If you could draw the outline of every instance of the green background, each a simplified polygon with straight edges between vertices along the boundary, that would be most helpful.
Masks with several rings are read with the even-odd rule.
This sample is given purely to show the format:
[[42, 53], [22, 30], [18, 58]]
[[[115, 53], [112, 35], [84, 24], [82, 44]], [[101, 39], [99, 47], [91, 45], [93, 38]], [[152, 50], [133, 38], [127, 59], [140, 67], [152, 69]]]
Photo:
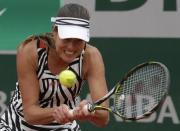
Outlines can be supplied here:
[[[165, 64], [169, 68], [171, 75], [171, 85], [170, 89], [169, 96], [172, 100], [179, 121], [180, 115], [180, 94], [179, 96], [180, 88], [180, 80], [179, 82], [180, 74], [180, 62], [179, 58], [180, 54], [180, 38], [124, 38], [120, 37], [116, 38], [97, 38], [93, 37], [90, 42], [91, 44], [96, 46], [101, 52], [103, 56], [106, 68], [106, 74], [109, 90], [129, 69], [138, 64], [150, 60], [159, 61]], [[0, 10], [7, 8], [6, 12], [0, 17], [0, 52], [4, 51], [8, 51], [10, 52], [16, 50], [18, 44], [31, 34], [37, 34], [51, 31], [50, 17], [55, 16], [58, 9], [60, 5], [58, 0], [53, 0], [53, 2], [49, 0], [28, 0], [0, 0]], [[154, 130], [155, 131], [169, 131], [171, 130], [176, 131], [180, 131], [180, 123], [174, 123], [171, 117], [165, 117], [163, 123], [158, 123], [157, 121], [161, 107], [157, 113], [156, 119], [151, 122], [118, 122], [112, 114], [109, 124], [101, 130], [108, 131], [119, 131], [117, 130], [125, 131], [129, 131], [134, 130], [143, 131], [145, 130], [150, 131]], [[15, 88], [16, 76], [16, 58], [15, 54], [0, 53], [0, 92], [4, 92], [7, 97], [5, 104], [8, 105], [10, 97], [11, 91]], [[85, 122], [80, 122], [83, 131], [97, 131], [101, 129], [89, 123]], [[81, 91], [82, 98], [85, 98], [88, 92], [85, 88]], [[2, 109], [0, 105], [0, 111], [2, 114]], [[166, 112], [170, 112], [169, 111], [168, 107]], [[0, 97], [0, 101], [4, 98]]]
[[51, 22], [50, 20], [52, 16], [56, 16], [59, 6], [59, 0], [53, 0], [53, 2], [50, 0], [0, 0], [0, 10], [4, 9], [2, 8], [7, 8], [6, 12], [1, 16], [0, 17], [0, 42], [1, 42], [0, 46], [0, 50], [13, 50], [17, 48], [18, 43], [19, 43], [27, 37], [32, 34], [37, 34], [49, 31], [51, 30]]

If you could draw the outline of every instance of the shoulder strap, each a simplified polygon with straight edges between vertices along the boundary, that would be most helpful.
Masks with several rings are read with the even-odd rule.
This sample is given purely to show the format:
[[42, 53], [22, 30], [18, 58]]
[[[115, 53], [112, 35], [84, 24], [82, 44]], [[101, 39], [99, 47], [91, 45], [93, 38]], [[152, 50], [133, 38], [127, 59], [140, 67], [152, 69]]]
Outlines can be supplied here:
[[[54, 43], [53, 37], [52, 33], [44, 33], [46, 34], [39, 35], [38, 38], [40, 42], [40, 46], [42, 46], [42, 42], [47, 46], [45, 47], [51, 48], [55, 48]], [[44, 46], [43, 45], [43, 47], [44, 47]]]
[[45, 41], [40, 37], [38, 35], [37, 40], [37, 48], [47, 48], [46, 41]]
[[37, 48], [46, 48], [47, 47], [46, 44], [47, 43], [46, 40], [42, 39], [41, 36], [32, 35], [28, 37], [21, 43], [26, 44], [27, 44], [31, 42], [32, 41], [37, 40]]

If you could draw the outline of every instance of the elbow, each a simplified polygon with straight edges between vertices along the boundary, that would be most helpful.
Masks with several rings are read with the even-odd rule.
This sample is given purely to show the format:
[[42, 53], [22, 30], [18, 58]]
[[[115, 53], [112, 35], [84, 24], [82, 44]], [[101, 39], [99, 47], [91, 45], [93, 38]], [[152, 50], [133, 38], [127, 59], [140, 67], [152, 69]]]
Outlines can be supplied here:
[[109, 121], [109, 115], [108, 117], [104, 123], [105, 124], [101, 126], [104, 127], [107, 125], [108, 125]]
[[37, 124], [41, 121], [38, 121], [36, 112], [35, 112], [31, 110], [30, 111], [30, 107], [27, 111], [27, 108], [26, 110], [24, 109], [23, 113], [24, 111], [24, 118], [27, 123], [33, 125]]
[[99, 125], [98, 126], [102, 128], [106, 126], [109, 122], [109, 117], [108, 117], [104, 119], [99, 123]]
[[32, 125], [33, 125], [37, 124], [33, 117], [32, 116], [32, 115], [26, 113], [24, 116], [26, 122]]
[[98, 120], [93, 122], [99, 127], [101, 127], [101, 128], [106, 126], [109, 122], [109, 113], [108, 112], [104, 113], [101, 117], [98, 118], [100, 119], [96, 119]]

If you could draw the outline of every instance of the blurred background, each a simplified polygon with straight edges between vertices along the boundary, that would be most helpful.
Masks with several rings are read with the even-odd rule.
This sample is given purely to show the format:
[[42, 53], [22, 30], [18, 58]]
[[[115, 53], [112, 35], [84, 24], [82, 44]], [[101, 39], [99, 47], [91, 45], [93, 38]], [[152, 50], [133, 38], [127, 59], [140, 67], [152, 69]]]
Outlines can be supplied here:
[[[108, 125], [102, 129], [95, 126], [90, 123], [84, 122], [80, 122], [83, 131], [97, 131], [100, 129], [107, 131], [113, 130], [114, 131], [129, 131], [133, 130], [144, 131], [157, 131], [161, 130], [166, 131], [180, 131], [180, 57], [180, 0], [50, 0], [0, 0], [0, 79], [0, 115], [2, 114], [8, 105], [12, 91], [15, 89], [15, 83], [17, 79], [16, 74], [16, 49], [21, 42], [29, 36], [33, 34], [39, 34], [51, 31], [51, 25], [50, 18], [57, 15], [56, 14], [60, 6], [70, 2], [82, 4], [89, 10], [91, 17], [90, 26], [91, 24], [91, 38], [90, 43], [98, 48], [101, 52], [103, 56], [106, 68], [106, 74], [109, 91], [117, 81], [122, 78], [124, 74], [131, 68], [136, 65], [150, 60], [163, 62], [169, 69], [171, 74], [171, 85], [169, 94], [166, 100], [157, 112], [153, 113], [150, 117], [139, 121], [125, 121], [111, 114], [110, 121]], [[88, 98], [88, 91], [85, 84], [81, 94], [81, 99]]]

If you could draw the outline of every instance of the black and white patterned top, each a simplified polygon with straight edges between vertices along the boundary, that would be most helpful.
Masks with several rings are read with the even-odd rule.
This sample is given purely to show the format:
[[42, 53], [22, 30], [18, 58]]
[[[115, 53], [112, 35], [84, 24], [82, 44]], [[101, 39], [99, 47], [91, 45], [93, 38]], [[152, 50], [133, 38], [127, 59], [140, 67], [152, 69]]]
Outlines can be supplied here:
[[[58, 76], [54, 74], [49, 70], [48, 65], [48, 52], [47, 45], [45, 45], [41, 39], [41, 37], [33, 37], [38, 40], [37, 41], [38, 66], [37, 73], [38, 78], [40, 87], [39, 102], [40, 107], [44, 108], [49, 107], [58, 106], [62, 104], [66, 104], [67, 105], [71, 108], [75, 107], [77, 103], [76, 98], [78, 97], [82, 83], [82, 78], [81, 73], [82, 69], [82, 65], [84, 50], [83, 51], [80, 56], [74, 59], [74, 60], [67, 68], [74, 72], [76, 75], [78, 81], [77, 82], [72, 88], [67, 88], [60, 84], [58, 78]], [[21, 95], [19, 89], [19, 85], [20, 84], [16, 83], [16, 89], [10, 103], [9, 107], [1, 117], [0, 126], [1, 124], [0, 129], [3, 131], [10, 130], [10, 129], [14, 131], [47, 131], [51, 130], [66, 131], [79, 131], [80, 129], [79, 125], [74, 120], [72, 123], [68, 123], [64, 125], [61, 125], [57, 123], [52, 123], [44, 125], [34, 125], [28, 124], [24, 118], [23, 111]], [[48, 40], [48, 38], [45, 39]]]

